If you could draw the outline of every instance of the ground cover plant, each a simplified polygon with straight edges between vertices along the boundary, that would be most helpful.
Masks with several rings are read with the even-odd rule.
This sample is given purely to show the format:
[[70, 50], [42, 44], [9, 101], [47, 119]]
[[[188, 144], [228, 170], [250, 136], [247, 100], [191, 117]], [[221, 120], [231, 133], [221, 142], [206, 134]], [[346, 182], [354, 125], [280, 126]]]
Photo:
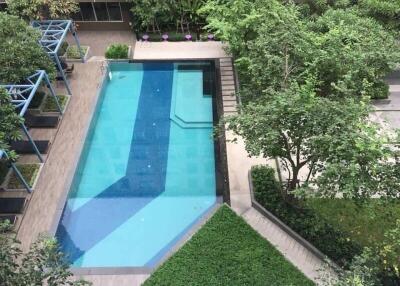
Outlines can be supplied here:
[[128, 57], [129, 46], [125, 44], [111, 44], [107, 49], [105, 55], [107, 59], [127, 59]]
[[305, 278], [303, 274], [287, 261], [283, 257], [278, 251], [239, 217], [228, 206], [222, 206], [204, 226], [174, 255], [157, 270], [144, 284], [145, 286], [154, 285], [260, 285], [314, 285], [311, 281]]
[[[32, 187], [37, 177], [40, 168], [40, 164], [16, 164], [16, 166], [20, 172], [23, 177], [26, 181], [30, 187]], [[7, 186], [8, 189], [24, 189], [25, 187], [17, 176], [13, 170], [10, 177]]]

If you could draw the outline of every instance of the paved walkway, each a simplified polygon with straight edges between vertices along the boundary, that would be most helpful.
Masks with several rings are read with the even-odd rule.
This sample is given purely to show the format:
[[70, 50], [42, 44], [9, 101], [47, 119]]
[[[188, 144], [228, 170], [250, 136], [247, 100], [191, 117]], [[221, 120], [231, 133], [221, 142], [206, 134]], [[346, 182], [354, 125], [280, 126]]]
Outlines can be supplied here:
[[146, 42], [140, 41], [135, 44], [133, 58], [136, 60], [145, 60], [168, 59], [214, 59], [224, 57], [226, 57], [226, 54], [224, 50], [224, 45], [219, 42], [210, 41], [208, 42]]

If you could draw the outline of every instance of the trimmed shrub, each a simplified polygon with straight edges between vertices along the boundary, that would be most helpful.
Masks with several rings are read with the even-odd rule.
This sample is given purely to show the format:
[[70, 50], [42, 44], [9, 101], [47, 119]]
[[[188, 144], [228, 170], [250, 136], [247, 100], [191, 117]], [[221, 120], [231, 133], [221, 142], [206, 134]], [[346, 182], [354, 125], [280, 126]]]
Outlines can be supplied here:
[[128, 45], [124, 44], [111, 44], [107, 49], [105, 55], [107, 59], [124, 59], [128, 58], [128, 53], [129, 49]]

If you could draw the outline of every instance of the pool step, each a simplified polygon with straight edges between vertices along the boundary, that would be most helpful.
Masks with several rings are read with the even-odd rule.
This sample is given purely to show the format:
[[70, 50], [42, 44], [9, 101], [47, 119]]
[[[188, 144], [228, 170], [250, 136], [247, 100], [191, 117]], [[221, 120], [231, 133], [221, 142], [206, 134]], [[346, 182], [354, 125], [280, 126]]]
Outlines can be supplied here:
[[223, 104], [223, 111], [225, 116], [237, 114], [237, 99], [235, 93], [236, 92], [234, 75], [232, 63], [232, 58], [220, 58], [220, 71], [221, 85]]

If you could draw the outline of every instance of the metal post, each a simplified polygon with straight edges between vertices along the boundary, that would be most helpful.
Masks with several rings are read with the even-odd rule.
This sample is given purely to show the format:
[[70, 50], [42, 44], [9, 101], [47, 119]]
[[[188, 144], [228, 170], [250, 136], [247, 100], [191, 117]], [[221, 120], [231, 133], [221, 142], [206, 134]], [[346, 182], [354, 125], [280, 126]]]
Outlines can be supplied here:
[[[9, 162], [11, 163], [11, 167], [16, 174], [19, 179], [25, 187], [30, 194], [32, 191], [31, 187], [29, 185], [24, 178], [16, 166], [13, 162]], [[6, 152], [4, 152], [5, 156], [7, 160], [11, 160], [10, 159]]]
[[24, 124], [23, 122], [21, 125], [23, 130], [25, 134], [28, 138], [28, 139], [31, 143], [35, 152], [37, 155], [41, 163], [45, 162], [44, 161], [43, 158], [40, 153], [40, 152], [37, 147], [34, 141], [30, 135], [25, 125]]
[[70, 28], [70, 30], [74, 38], [78, 48], [80, 55], [82, 63], [86, 62], [85, 61], [84, 56], [82, 52], [80, 42], [76, 32], [76, 28], [73, 26], [74, 24], [73, 22]]
[[58, 55], [55, 54], [54, 57], [59, 70], [60, 71], [62, 76], [67, 89], [69, 94], [72, 95], [71, 88], [70, 90], [69, 84], [67, 80], [66, 76], [59, 60]]
[[50, 81], [48, 77], [47, 73], [45, 73], [45, 80], [47, 85], [50, 90], [51, 94], [54, 98], [56, 102], [57, 107], [61, 115], [63, 114], [63, 111], [56, 94]]

